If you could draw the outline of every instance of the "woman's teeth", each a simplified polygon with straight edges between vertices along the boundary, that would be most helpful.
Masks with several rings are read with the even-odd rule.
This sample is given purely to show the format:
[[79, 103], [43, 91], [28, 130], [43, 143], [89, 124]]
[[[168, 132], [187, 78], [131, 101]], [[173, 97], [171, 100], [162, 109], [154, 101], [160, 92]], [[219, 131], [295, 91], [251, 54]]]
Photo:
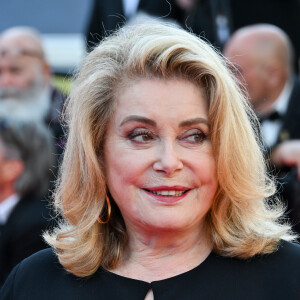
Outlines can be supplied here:
[[160, 191], [156, 191], [146, 190], [149, 192], [156, 195], [163, 196], [176, 197], [181, 196], [189, 190], [181, 191], [177, 191], [173, 190], [167, 191], [168, 190]]

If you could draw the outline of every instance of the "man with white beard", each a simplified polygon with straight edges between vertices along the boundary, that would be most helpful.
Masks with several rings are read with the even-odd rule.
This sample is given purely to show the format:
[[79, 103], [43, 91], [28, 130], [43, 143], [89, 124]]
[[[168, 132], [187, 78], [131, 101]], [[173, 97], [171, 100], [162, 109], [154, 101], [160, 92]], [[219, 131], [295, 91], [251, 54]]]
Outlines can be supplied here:
[[51, 70], [46, 60], [39, 33], [30, 27], [14, 27], [3, 31], [0, 35], [0, 115], [11, 114], [18, 119], [24, 121], [28, 120], [43, 121], [51, 128], [54, 136], [56, 138], [57, 152], [61, 154], [63, 141], [63, 134], [62, 129], [59, 123], [60, 114], [65, 96], [52, 87], [50, 82], [51, 76]]

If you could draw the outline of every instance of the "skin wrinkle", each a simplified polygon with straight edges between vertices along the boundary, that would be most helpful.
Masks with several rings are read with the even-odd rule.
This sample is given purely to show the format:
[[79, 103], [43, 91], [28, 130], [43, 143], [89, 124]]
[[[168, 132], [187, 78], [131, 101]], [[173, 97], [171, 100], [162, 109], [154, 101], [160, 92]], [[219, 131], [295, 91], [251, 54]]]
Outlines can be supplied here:
[[[91, 276], [101, 266], [107, 270], [122, 271], [123, 255], [128, 250], [128, 227], [133, 240], [139, 238], [131, 233], [139, 228], [141, 254], [145, 244], [152, 247], [149, 255], [154, 255], [154, 245], [162, 247], [164, 239], [169, 233], [170, 243], [165, 245], [166, 251], [161, 253], [162, 259], [155, 259], [169, 272], [166, 277], [185, 272], [186, 257], [175, 259], [174, 255], [165, 267], [162, 261], [175, 249], [171, 229], [189, 231], [200, 220], [206, 221], [206, 228], [197, 226], [202, 242], [206, 233], [212, 244], [204, 249], [199, 248], [196, 256], [192, 253], [185, 253], [193, 265], [199, 265], [204, 257], [199, 257], [199, 253], [209, 253], [212, 245], [216, 254], [229, 257], [250, 258], [255, 254], [266, 254], [275, 251], [281, 238], [291, 240], [290, 226], [277, 223], [278, 218], [283, 212], [275, 198], [273, 208], [265, 206], [263, 200], [275, 193], [274, 185], [265, 172], [263, 157], [255, 135], [256, 118], [246, 99], [237, 86], [226, 66], [226, 62], [211, 48], [202, 41], [184, 31], [159, 24], [144, 24], [128, 28], [125, 27], [106, 39], [88, 55], [78, 75], [66, 107], [69, 138], [66, 147], [58, 190], [55, 195], [55, 206], [66, 208], [62, 212], [67, 222], [77, 217], [81, 222], [71, 227], [64, 224], [53, 233], [49, 232], [44, 235], [47, 242], [57, 250], [57, 255], [63, 267], [72, 274], [82, 277]], [[210, 178], [199, 181], [200, 176], [208, 175], [215, 167], [217, 181], [213, 205], [197, 217], [184, 218], [197, 212], [199, 208], [210, 207], [211, 194], [205, 192], [187, 207], [163, 204], [156, 209], [157, 201], [149, 200], [156, 197], [143, 190], [154, 185], [170, 185], [182, 184], [187, 188], [204, 190]], [[188, 135], [182, 138], [181, 134], [190, 128], [178, 128], [178, 123], [183, 120], [209, 116], [198, 111], [204, 105], [208, 113], [208, 101], [210, 126], [199, 124], [194, 127], [209, 137]], [[120, 207], [112, 217], [112, 227], [99, 224], [96, 220], [105, 203], [105, 192], [108, 182], [111, 198]], [[157, 128], [132, 122], [120, 130], [119, 123], [129, 115], [145, 116], [157, 122]], [[137, 273], [133, 268], [125, 270], [127, 275], [149, 281], [154, 280], [146, 275], [144, 268]], [[145, 79], [155, 81], [155, 86], [148, 86], [147, 92], [142, 93], [137, 88], [145, 85]], [[190, 94], [191, 89], [198, 100], [186, 110], [186, 102], [193, 99]], [[92, 203], [89, 216], [82, 215], [82, 209], [86, 209], [88, 203]], [[170, 84], [175, 75], [188, 81]], [[136, 133], [134, 126], [142, 126], [145, 136]], [[214, 158], [216, 166], [206, 166], [207, 158]], [[193, 191], [185, 199], [193, 201]], [[157, 86], [162, 81], [168, 88]], [[184, 212], [189, 207], [193, 208], [193, 212]], [[226, 222], [226, 217], [232, 215], [230, 222]], [[163, 94], [156, 98], [158, 90]], [[156, 239], [146, 238], [152, 234]], [[205, 89], [202, 94], [198, 94], [200, 89]], [[166, 211], [173, 215], [172, 220]]]
[[[157, 79], [144, 79], [123, 90], [118, 99], [113, 119], [108, 127], [105, 146], [105, 162], [108, 186], [111, 194], [122, 214], [125, 222], [129, 238], [129, 244], [125, 256], [118, 268], [111, 270], [120, 275], [152, 281], [182, 273], [197, 266], [207, 257], [211, 250], [211, 246], [205, 228], [205, 216], [210, 207], [217, 185], [217, 178], [215, 172], [215, 163], [209, 138], [195, 142], [193, 134], [200, 132], [208, 135], [208, 108], [207, 102], [202, 93], [193, 83], [180, 79], [165, 80]], [[187, 187], [190, 191], [183, 199], [174, 204], [161, 203], [146, 193], [144, 189], [162, 185], [172, 186], [179, 185]], [[145, 141], [140, 138], [140, 134], [152, 134]], [[190, 263], [185, 262], [187, 254], [191, 258]], [[137, 132], [137, 136], [132, 137], [131, 132]], [[160, 102], [160, 111], [155, 110]], [[127, 165], [134, 159], [134, 164]], [[160, 268], [164, 264], [164, 271]]]

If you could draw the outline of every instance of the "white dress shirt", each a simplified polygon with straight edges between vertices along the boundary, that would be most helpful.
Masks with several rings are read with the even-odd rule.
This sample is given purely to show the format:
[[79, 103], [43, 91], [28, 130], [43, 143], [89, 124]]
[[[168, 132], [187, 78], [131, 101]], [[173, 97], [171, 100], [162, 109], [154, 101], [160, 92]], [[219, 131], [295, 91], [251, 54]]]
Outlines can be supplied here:
[[[261, 126], [264, 143], [269, 147], [272, 147], [276, 142], [278, 138], [279, 133], [282, 126], [282, 120], [280, 119], [278, 120], [266, 120], [262, 122]], [[287, 110], [289, 102], [293, 87], [293, 82], [292, 80], [288, 80], [285, 85], [284, 88], [277, 99], [273, 104], [272, 107], [271, 112], [276, 111], [281, 115], [279, 116], [284, 116]]]
[[7, 221], [11, 213], [20, 200], [20, 196], [16, 194], [13, 194], [0, 203], [0, 225], [4, 225]]
[[139, 3], [139, 0], [122, 0], [123, 4], [124, 13], [126, 17], [127, 18], [129, 19], [135, 15], [137, 11]]

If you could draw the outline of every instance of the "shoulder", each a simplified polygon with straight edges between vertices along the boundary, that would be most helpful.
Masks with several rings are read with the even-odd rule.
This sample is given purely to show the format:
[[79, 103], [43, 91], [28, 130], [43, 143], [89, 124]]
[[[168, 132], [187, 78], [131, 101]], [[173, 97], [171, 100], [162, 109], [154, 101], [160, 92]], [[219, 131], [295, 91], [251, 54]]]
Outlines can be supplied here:
[[300, 261], [300, 246], [299, 244], [282, 240], [279, 245], [277, 250], [272, 253], [263, 255], [257, 255], [248, 260], [245, 260], [245, 264], [249, 266], [249, 270], [251, 265], [257, 270], [259, 270], [263, 273], [267, 274], [268, 272], [271, 276], [275, 276], [277, 273], [279, 277], [286, 272], [285, 277], [289, 272], [289, 276], [297, 276], [298, 280], [300, 280], [300, 267], [299, 269]]
[[254, 271], [263, 270], [269, 271], [277, 269], [282, 271], [287, 270], [296, 272], [300, 277], [300, 267], [299, 269], [300, 261], [300, 246], [299, 244], [282, 240], [277, 249], [273, 253], [261, 255], [256, 255], [249, 259], [242, 259], [226, 257], [215, 255], [215, 261], [222, 264], [226, 265], [240, 267], [242, 265], [245, 271], [249, 271], [253, 269]]
[[300, 244], [294, 242], [282, 241], [277, 251], [274, 252], [274, 254], [283, 259], [296, 260], [300, 261]]
[[56, 299], [61, 295], [62, 299], [70, 299], [77, 296], [76, 294], [79, 290], [83, 293], [87, 293], [89, 286], [82, 288], [83, 279], [80, 278], [68, 273], [60, 263], [53, 249], [49, 248], [44, 250], [39, 251], [25, 259], [15, 267], [8, 277], [1, 290], [0, 295], [0, 299], [6, 300], [11, 299], [17, 300], [18, 299]]
[[30, 282], [38, 280], [38, 281], [43, 280], [43, 278], [51, 279], [52, 275], [56, 277], [62, 272], [62, 267], [61, 267], [55, 254], [51, 248], [48, 248], [37, 252], [25, 259], [19, 264], [15, 268], [12, 273], [13, 279], [16, 283], [20, 282], [24, 283], [28, 283], [30, 287]]
[[0, 300], [15, 299], [13, 300], [24, 299], [38, 300], [41, 299], [67, 299], [97, 299], [100, 294], [108, 298], [111, 290], [114, 286], [114, 279], [100, 269], [93, 275], [84, 278], [78, 277], [66, 271], [63, 266], [59, 263], [57, 256], [51, 248], [49, 248], [38, 252], [25, 259], [13, 269], [6, 281], [0, 292]]
[[62, 271], [58, 266], [58, 261], [52, 249], [48, 248], [49, 249], [42, 250], [32, 255], [25, 259], [15, 267], [8, 277], [4, 285], [1, 290], [0, 297], [2, 299], [36, 299], [33, 294], [46, 288], [46, 283], [56, 278], [59, 279], [60, 275]]
[[258, 256], [253, 259], [253, 264], [252, 273], [254, 277], [255, 268], [257, 269], [256, 280], [264, 283], [266, 288], [267, 289], [275, 291], [277, 295], [281, 295], [285, 299], [298, 299], [294, 296], [300, 295], [300, 245], [295, 243], [285, 241], [281, 241], [281, 243], [276, 251], [267, 255]]
[[39, 271], [40, 269], [44, 269], [46, 266], [50, 271], [52, 266], [59, 263], [57, 257], [54, 252], [52, 248], [48, 248], [43, 250], [42, 250], [35, 253], [22, 261], [20, 265], [19, 269], [26, 271], [30, 268], [35, 268], [35, 271]]
[[280, 274], [287, 273], [283, 276], [293, 276], [298, 279], [299, 284], [300, 282], [300, 244], [284, 241], [282, 241], [277, 250], [271, 254], [259, 256], [255, 258], [256, 264], [262, 266], [269, 265], [268, 269], [271, 270], [280, 272]]
[[298, 244], [285, 241], [282, 240], [277, 250], [270, 254], [261, 255], [257, 255], [249, 259], [244, 259], [232, 258], [214, 255], [210, 262], [209, 266], [211, 270], [215, 270], [214, 275], [214, 279], [220, 287], [220, 291], [229, 287], [240, 296], [245, 293], [249, 296], [244, 299], [270, 299], [270, 295], [274, 297], [271, 299], [299, 299], [295, 296], [300, 294], [300, 247]]

